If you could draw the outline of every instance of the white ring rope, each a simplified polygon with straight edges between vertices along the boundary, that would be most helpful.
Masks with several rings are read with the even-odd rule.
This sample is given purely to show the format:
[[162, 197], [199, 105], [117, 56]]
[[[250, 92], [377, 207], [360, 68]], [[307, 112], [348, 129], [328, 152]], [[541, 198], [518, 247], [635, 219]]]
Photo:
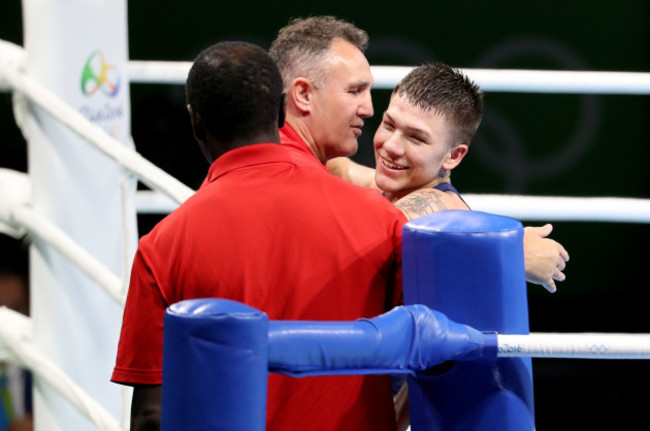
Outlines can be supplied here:
[[178, 204], [166, 196], [154, 191], [145, 190], [141, 190], [136, 192], [136, 199], [135, 203], [138, 213], [145, 214], [164, 214], [169, 213], [179, 207], [179, 204]]
[[571, 221], [613, 222], [640, 223], [650, 223], [650, 199], [605, 197], [584, 198], [578, 197], [562, 197], [540, 196], [473, 194], [462, 194], [467, 203], [473, 209], [491, 213], [505, 215], [520, 220]]
[[528, 335], [505, 335], [497, 334], [499, 357], [515, 357], [593, 359], [650, 359], [650, 334], [582, 333], [577, 334], [561, 333], [532, 333]]
[[189, 62], [155, 61], [142, 61], [132, 60], [128, 62], [128, 75], [131, 83], [164, 84], [174, 84], [185, 85], [188, 73], [193, 63]]
[[[146, 185], [167, 195], [179, 203], [185, 200], [195, 192], [164, 171], [153, 164], [136, 152], [127, 148], [100, 128], [92, 123], [77, 111], [68, 105], [48, 89], [23, 71], [15, 63], [6, 63], [4, 68], [0, 68], [0, 84], [4, 84], [21, 94], [44, 109], [51, 115], [105, 154], [113, 159], [120, 165], [139, 177]], [[0, 47], [0, 55], [4, 50], [6, 41]], [[22, 117], [26, 113], [21, 113], [16, 118]], [[24, 105], [21, 109], [28, 109]]]
[[[463, 72], [480, 86], [483, 91], [490, 92], [545, 93], [581, 94], [650, 94], [650, 73], [640, 72], [569, 71], [533, 70], [513, 70], [460, 68]], [[372, 66], [371, 68], [375, 82], [375, 88], [384, 89], [392, 89], [413, 67], [383, 66]]]
[[[462, 194], [465, 200], [472, 209], [511, 217], [519, 220], [570, 221], [613, 222], [640, 223], [650, 223], [650, 199], [603, 197], [590, 198], [512, 195], [470, 194]], [[136, 196], [136, 206], [139, 213], [148, 214], [158, 214], [169, 213], [178, 207], [177, 203], [155, 191], [137, 191]]]
[[122, 431], [118, 421], [91, 397], [54, 363], [37, 349], [33, 341], [31, 320], [21, 314], [1, 306], [0, 311], [0, 344], [4, 344], [4, 348], [9, 349], [11, 354], [5, 354], [4, 358], [30, 369], [56, 390], [84, 415], [94, 423], [100, 430], [113, 431]]
[[109, 296], [122, 306], [125, 304], [126, 292], [123, 287], [124, 281], [110, 270], [54, 224], [33, 210], [29, 204], [31, 193], [30, 182], [26, 174], [0, 168], [0, 189], [4, 191], [0, 195], [0, 232], [7, 233], [15, 237], [22, 237], [27, 231], [52, 246], [107, 292]]
[[17, 206], [10, 209], [13, 219], [21, 224], [32, 234], [52, 246], [106, 291], [108, 295], [123, 307], [127, 296], [123, 290], [123, 280], [111, 271], [55, 225], [27, 206]]
[[[650, 94], [650, 73], [640, 72], [569, 71], [476, 69], [468, 68], [460, 68], [485, 91], [498, 92], [558, 93], [579, 94], [583, 93], [596, 94]], [[128, 64], [128, 70], [131, 82], [136, 83], [184, 84], [192, 62], [138, 61], [131, 60]], [[374, 89], [392, 89], [414, 67], [400, 66], [370, 66], [375, 81]]]

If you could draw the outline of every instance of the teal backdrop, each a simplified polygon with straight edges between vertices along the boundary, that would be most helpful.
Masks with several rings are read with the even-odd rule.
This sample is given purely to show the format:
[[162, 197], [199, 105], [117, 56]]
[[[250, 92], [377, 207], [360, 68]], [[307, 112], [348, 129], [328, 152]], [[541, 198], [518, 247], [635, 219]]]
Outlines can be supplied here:
[[[446, 2], [330, 1], [317, 4], [286, 0], [282, 2], [247, 1], [225, 2], [198, 0], [172, 1], [141, 0], [128, 2], [130, 59], [189, 61], [203, 48], [219, 40], [245, 40], [268, 47], [278, 29], [294, 17], [329, 13], [349, 20], [368, 31], [371, 40], [367, 55], [371, 65], [415, 65], [429, 61], [441, 61], [460, 68], [500, 68], [607, 71], [650, 71], [650, 2], [643, 0], [602, 1], [468, 1]], [[595, 197], [606, 196], [650, 198], [649, 164], [649, 96], [489, 93], [485, 95], [486, 116], [466, 159], [451, 178], [461, 192]], [[571, 255], [566, 278], [554, 295], [536, 286], [529, 286], [530, 329], [535, 332], [650, 332], [646, 273], [649, 227], [643, 224], [556, 222], [553, 237], [563, 243]], [[534, 360], [537, 430], [618, 430], [636, 427], [643, 422], [650, 378], [650, 361]], [[208, 169], [189, 130], [182, 86], [132, 84], [132, 131], [138, 151], [195, 189]], [[25, 144], [13, 121], [9, 94], [0, 94], [0, 166], [26, 170]], [[0, 38], [22, 44], [21, 8], [18, 0], [5, 0], [0, 8]], [[367, 122], [356, 160], [372, 166], [372, 134], [388, 102], [389, 90], [374, 90], [375, 117]], [[158, 218], [139, 217], [141, 233], [145, 233]], [[542, 224], [544, 219], [526, 224]]]

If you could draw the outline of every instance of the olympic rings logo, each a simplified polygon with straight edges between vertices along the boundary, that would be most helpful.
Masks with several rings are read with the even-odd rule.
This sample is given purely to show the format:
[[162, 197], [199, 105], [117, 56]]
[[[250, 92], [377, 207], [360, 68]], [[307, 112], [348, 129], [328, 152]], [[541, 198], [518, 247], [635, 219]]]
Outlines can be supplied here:
[[83, 68], [81, 79], [81, 89], [83, 94], [87, 96], [93, 96], [99, 89], [106, 95], [110, 97], [115, 97], [119, 91], [121, 82], [119, 74], [116, 67], [106, 62], [102, 50], [96, 50], [88, 58]]
[[609, 345], [601, 344], [593, 344], [589, 346], [587, 346], [589, 352], [596, 354], [603, 354], [608, 352], [610, 348], [610, 346]]

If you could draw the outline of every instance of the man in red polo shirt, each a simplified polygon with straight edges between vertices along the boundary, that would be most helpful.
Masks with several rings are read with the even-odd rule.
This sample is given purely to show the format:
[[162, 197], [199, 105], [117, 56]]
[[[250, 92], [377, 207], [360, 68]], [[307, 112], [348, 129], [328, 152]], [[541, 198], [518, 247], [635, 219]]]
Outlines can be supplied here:
[[[205, 297], [221, 297], [240, 301], [267, 312], [269, 319], [348, 320], [379, 315], [401, 301], [400, 259], [401, 227], [406, 218], [377, 192], [353, 186], [328, 174], [324, 167], [280, 145], [278, 125], [283, 123], [281, 78], [274, 62], [261, 48], [243, 42], [218, 43], [199, 54], [188, 75], [186, 94], [194, 134], [211, 166], [202, 187], [195, 194], [141, 239], [135, 258], [112, 382], [134, 386], [131, 429], [154, 429], [159, 425], [162, 372], [162, 330], [165, 307], [181, 300]], [[386, 376], [339, 376], [296, 378], [273, 375], [269, 379], [267, 430], [395, 431], [396, 427], [390, 387]], [[225, 396], [228, 388], [214, 388]]]

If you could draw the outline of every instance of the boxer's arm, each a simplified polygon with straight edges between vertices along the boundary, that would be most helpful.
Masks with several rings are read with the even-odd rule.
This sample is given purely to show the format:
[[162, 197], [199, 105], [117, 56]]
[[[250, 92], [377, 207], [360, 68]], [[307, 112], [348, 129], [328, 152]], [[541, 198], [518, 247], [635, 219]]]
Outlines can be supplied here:
[[374, 177], [376, 173], [374, 169], [357, 163], [346, 157], [339, 157], [329, 160], [327, 163], [327, 168], [330, 173], [348, 182], [359, 186], [366, 187], [377, 188]]

